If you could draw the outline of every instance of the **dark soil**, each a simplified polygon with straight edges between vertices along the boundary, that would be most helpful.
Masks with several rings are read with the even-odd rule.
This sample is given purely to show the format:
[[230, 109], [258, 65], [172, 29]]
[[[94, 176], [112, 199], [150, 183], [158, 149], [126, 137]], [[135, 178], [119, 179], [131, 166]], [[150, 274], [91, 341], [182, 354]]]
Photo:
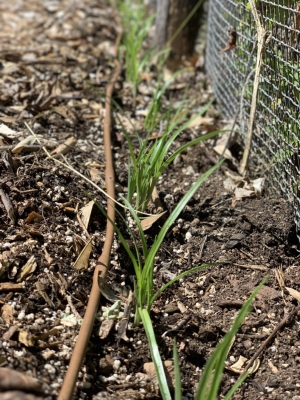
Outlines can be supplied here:
[[[1, 130], [0, 180], [2, 191], [0, 207], [0, 308], [0, 367], [10, 368], [38, 378], [45, 385], [44, 398], [56, 399], [64, 377], [88, 299], [94, 269], [105, 239], [105, 219], [100, 211], [94, 206], [87, 232], [92, 237], [93, 249], [86, 269], [76, 269], [72, 266], [89, 238], [76, 213], [94, 197], [105, 206], [106, 198], [82, 178], [48, 158], [38, 142], [27, 142], [19, 153], [14, 150], [19, 141], [32, 134], [23, 126], [26, 121], [42, 143], [51, 151], [71, 136], [77, 140], [76, 144], [64, 157], [70, 165], [105, 190], [104, 173], [105, 162], [103, 148], [104, 90], [113, 70], [112, 53], [116, 33], [115, 12], [102, 1], [70, 2], [66, 0], [49, 2], [14, 0], [0, 6], [2, 31], [0, 49], [0, 119], [12, 132]], [[292, 210], [287, 200], [265, 196], [236, 200], [233, 191], [223, 189], [227, 171], [235, 175], [233, 163], [225, 163], [219, 171], [206, 181], [186, 207], [166, 237], [156, 259], [155, 282], [157, 288], [174, 276], [192, 267], [208, 263], [216, 263], [168, 287], [155, 303], [151, 314], [159, 347], [164, 360], [171, 360], [174, 336], [178, 343], [184, 399], [192, 398], [201, 372], [210, 355], [228, 330], [242, 305], [257, 285], [268, 275], [267, 283], [256, 298], [253, 309], [241, 327], [228, 357], [228, 366], [233, 364], [242, 356], [248, 360], [279, 323], [297, 306], [297, 300], [284, 290], [283, 286], [300, 291], [299, 258]], [[154, 378], [145, 373], [144, 364], [152, 361], [143, 327], [134, 327], [131, 320], [127, 331], [128, 341], [120, 340], [114, 327], [104, 340], [99, 337], [102, 312], [112, 305], [103, 297], [85, 359], [78, 378], [75, 399], [160, 399]], [[259, 356], [260, 365], [235, 394], [234, 399], [299, 399], [300, 385], [298, 379], [300, 358], [299, 317], [296, 313], [276, 334]], [[218, 159], [210, 141], [187, 151], [164, 173], [157, 188], [163, 207], [169, 214], [193, 182]], [[155, 81], [154, 73], [141, 84], [134, 112], [131, 93], [122, 76], [116, 84], [115, 99], [124, 109], [137, 127], [141, 127]], [[190, 84], [188, 95], [192, 100], [192, 115], [206, 103], [212, 94], [202, 69], [196, 68], [184, 76], [164, 98], [183, 99], [185, 86]], [[108, 279], [112, 289], [126, 295], [132, 287], [132, 267], [116, 236]], [[126, 187], [128, 153], [120, 125], [115, 120], [113, 128], [115, 166], [119, 192]], [[201, 126], [186, 130], [174, 144], [174, 149], [203, 133]], [[239, 376], [226, 369], [222, 383], [221, 394], [225, 394]], [[212, 117], [216, 128], [226, 125], [212, 106], [206, 115]], [[152, 243], [163, 222], [158, 221], [147, 233], [147, 240]], [[32, 267], [25, 276], [19, 273], [30, 258]], [[5, 195], [12, 203], [15, 215], [10, 214], [4, 200]], [[274, 272], [279, 270], [284, 280], [280, 286]], [[185, 322], [180, 329], [175, 329], [181, 322]], [[252, 168], [252, 178], [258, 178]]]

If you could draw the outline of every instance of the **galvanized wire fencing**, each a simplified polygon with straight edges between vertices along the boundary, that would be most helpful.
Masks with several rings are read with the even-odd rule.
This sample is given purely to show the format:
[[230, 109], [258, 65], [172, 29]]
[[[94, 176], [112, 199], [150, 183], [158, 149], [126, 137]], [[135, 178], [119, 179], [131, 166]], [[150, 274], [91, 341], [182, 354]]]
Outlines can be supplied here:
[[[300, 162], [299, 158], [300, 136], [299, 106], [300, 98], [299, 64], [300, 60], [300, 2], [288, 0], [262, 0], [256, 2], [262, 23], [266, 29], [270, 31], [271, 39], [265, 50], [260, 78], [260, 82], [255, 123], [254, 139], [252, 149], [253, 159], [257, 166], [259, 173], [267, 178], [267, 188], [269, 193], [284, 196], [292, 202], [295, 210], [295, 222], [300, 232]], [[239, 130], [246, 133], [252, 95], [254, 71], [256, 62], [256, 29], [251, 10], [247, 0], [209, 0], [208, 33], [206, 52], [206, 67], [214, 88], [219, 105], [227, 119], [231, 119], [238, 115]]]

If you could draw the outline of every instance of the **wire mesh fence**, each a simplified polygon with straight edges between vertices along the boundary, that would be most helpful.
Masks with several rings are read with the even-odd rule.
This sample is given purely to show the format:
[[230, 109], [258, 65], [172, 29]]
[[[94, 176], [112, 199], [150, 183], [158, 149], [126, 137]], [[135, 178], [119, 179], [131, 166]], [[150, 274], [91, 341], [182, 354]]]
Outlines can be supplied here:
[[[254, 137], [252, 149], [253, 159], [260, 174], [266, 177], [267, 189], [270, 194], [283, 196], [292, 202], [295, 212], [295, 222], [300, 233], [300, 163], [299, 156], [300, 134], [299, 107], [300, 97], [299, 67], [300, 59], [300, 2], [288, 0], [262, 0], [255, 3], [263, 25], [270, 33], [271, 39], [266, 48], [263, 57], [255, 122]], [[256, 61], [256, 26], [252, 17], [251, 8], [247, 0], [209, 0], [208, 27], [208, 33], [206, 53], [206, 67], [214, 88], [218, 102], [226, 118], [231, 119], [238, 116], [239, 130], [246, 132], [246, 127], [249, 116], [253, 85], [253, 80]]]

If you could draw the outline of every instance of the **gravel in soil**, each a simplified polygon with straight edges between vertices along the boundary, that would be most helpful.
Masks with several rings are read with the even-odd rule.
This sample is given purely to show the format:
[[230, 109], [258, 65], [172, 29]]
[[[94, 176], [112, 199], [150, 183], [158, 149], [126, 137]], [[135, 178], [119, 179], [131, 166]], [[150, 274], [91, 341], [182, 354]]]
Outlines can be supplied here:
[[[66, 159], [71, 166], [104, 189], [104, 160], [102, 126], [105, 112], [103, 94], [113, 68], [111, 57], [116, 34], [115, 11], [102, 2], [90, 0], [84, 2], [54, 1], [46, 2], [14, 0], [1, 6], [2, 40], [0, 51], [0, 78], [2, 90], [0, 96], [1, 144], [0, 263], [0, 366], [24, 373], [29, 377], [36, 377], [42, 385], [38, 389], [29, 381], [26, 394], [2, 387], [1, 398], [53, 399], [57, 396], [65, 374], [88, 299], [93, 270], [105, 239], [105, 219], [97, 207], [93, 207], [87, 233], [77, 212], [90, 202], [90, 196], [105, 205], [105, 197], [82, 178], [48, 158], [41, 148], [42, 143], [51, 152], [68, 139]], [[251, 312], [242, 325], [228, 357], [228, 366], [233, 364], [242, 356], [249, 360], [261, 344], [286, 315], [298, 304], [283, 286], [299, 291], [299, 259], [292, 210], [285, 200], [265, 197], [247, 198], [237, 201], [232, 191], [224, 189], [225, 174], [232, 165], [228, 164], [206, 181], [186, 207], [166, 237], [156, 259], [155, 284], [158, 288], [171, 278], [189, 268], [207, 263], [214, 264], [172, 285], [156, 300], [151, 314], [162, 358], [167, 362], [172, 359], [173, 340], [176, 335], [179, 350], [184, 398], [191, 398], [206, 361], [229, 328], [243, 303], [265, 276], [269, 275], [268, 281], [256, 298]], [[105, 338], [100, 339], [101, 313], [112, 306], [102, 297], [101, 307], [78, 379], [75, 399], [127, 399], [160, 398], [154, 374], [144, 371], [152, 360], [143, 328], [130, 325], [126, 333], [129, 341], [120, 340], [115, 326]], [[300, 388], [298, 373], [300, 357], [299, 318], [298, 314], [278, 332], [259, 357], [260, 367], [235, 394], [234, 399], [298, 399]], [[164, 208], [169, 214], [186, 191], [217, 157], [211, 149], [213, 142], [188, 149], [162, 176], [157, 188]], [[141, 128], [155, 80], [154, 73], [140, 85], [136, 101], [137, 111], [133, 111], [130, 91], [122, 76], [116, 83], [115, 100], [122, 105], [128, 118]], [[182, 99], [185, 91], [183, 83], [191, 85], [188, 94], [192, 100], [192, 112], [196, 113], [212, 96], [202, 70], [191, 70], [170, 91], [173, 98]], [[124, 251], [116, 237], [108, 279], [110, 286], [124, 295], [132, 288], [132, 268]], [[120, 125], [115, 121], [113, 129], [116, 173], [120, 194], [126, 185], [127, 152]], [[87, 268], [75, 269], [74, 263], [90, 237], [93, 245]], [[203, 133], [203, 127], [197, 126], [186, 130], [173, 144], [174, 149]], [[220, 393], [226, 393], [238, 377], [226, 369]], [[225, 125], [212, 106], [207, 113], [216, 128]], [[41, 143], [37, 142], [31, 137], [16, 150], [16, 145], [31, 134], [24, 127], [24, 121], [30, 125]], [[162, 222], [158, 221], [147, 233], [147, 241], [153, 242]], [[276, 279], [275, 271], [279, 271], [283, 281]]]

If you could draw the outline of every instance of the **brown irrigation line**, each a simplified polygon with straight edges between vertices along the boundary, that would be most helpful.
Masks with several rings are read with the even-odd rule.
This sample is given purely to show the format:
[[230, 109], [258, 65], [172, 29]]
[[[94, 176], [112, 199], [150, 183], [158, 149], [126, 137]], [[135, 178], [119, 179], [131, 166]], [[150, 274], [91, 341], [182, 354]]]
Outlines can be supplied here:
[[106, 164], [105, 174], [105, 178], [107, 194], [111, 197], [107, 201], [107, 214], [108, 216], [106, 230], [106, 237], [101, 256], [99, 258], [94, 272], [92, 288], [85, 314], [79, 333], [65, 378], [60, 392], [58, 396], [58, 400], [71, 400], [73, 392], [91, 334], [99, 304], [101, 294], [99, 284], [100, 280], [105, 280], [109, 266], [110, 256], [114, 235], [114, 229], [113, 224], [109, 221], [115, 221], [115, 208], [113, 199], [115, 198], [115, 185], [112, 153], [111, 148], [111, 101], [114, 85], [121, 72], [121, 67], [117, 57], [118, 49], [122, 33], [119, 19], [117, 19], [117, 24], [119, 28], [119, 32], [115, 44], [115, 70], [112, 78], [106, 89], [106, 111], [104, 123], [104, 140]]

